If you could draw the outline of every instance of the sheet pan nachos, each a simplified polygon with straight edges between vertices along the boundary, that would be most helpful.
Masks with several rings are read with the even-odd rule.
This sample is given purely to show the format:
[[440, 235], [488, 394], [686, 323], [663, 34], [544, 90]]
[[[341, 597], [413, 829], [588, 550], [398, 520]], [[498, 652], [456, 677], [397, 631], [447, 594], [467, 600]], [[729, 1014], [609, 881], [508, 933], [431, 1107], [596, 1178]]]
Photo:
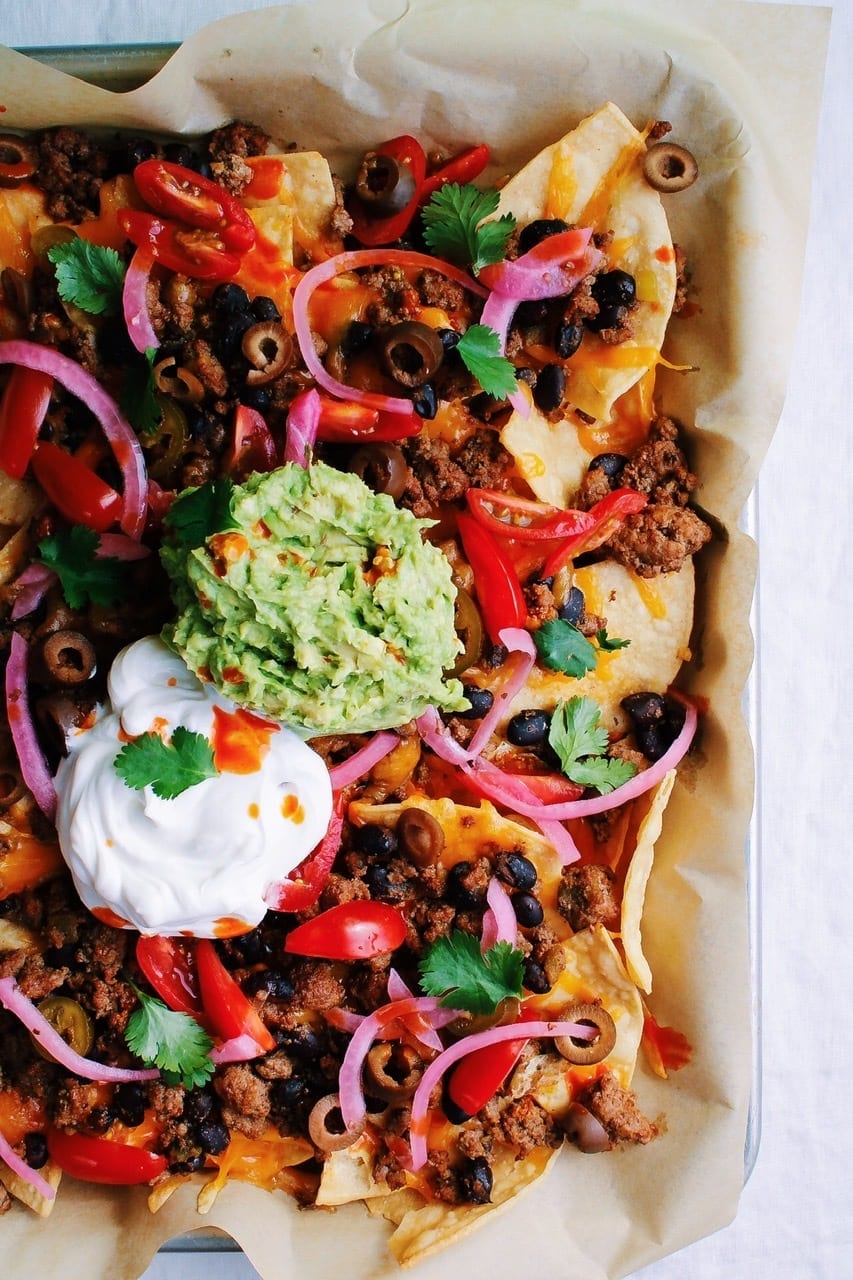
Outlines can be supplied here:
[[204, 1213], [229, 1178], [246, 1179], [321, 1208], [359, 1201], [395, 1225], [389, 1246], [399, 1263], [412, 1264], [482, 1222], [560, 1160], [584, 1160], [623, 1145], [665, 1141], [665, 1116], [648, 1116], [631, 1084], [639, 1054], [661, 1078], [691, 1061], [685, 1036], [658, 1022], [641, 927], [644, 895], [678, 765], [693, 744], [701, 709], [676, 686], [694, 628], [693, 556], [710, 540], [680, 430], [654, 392], [669, 322], [690, 323], [689, 261], [669, 233], [665, 205], [697, 177], [695, 162], [665, 121], [634, 122], [606, 103], [493, 189], [485, 184], [487, 140], [449, 156], [426, 154], [416, 138], [374, 139], [343, 182], [317, 152], [285, 151], [245, 122], [190, 141], [56, 129], [0, 139], [0, 572], [8, 731], [3, 732], [0, 874], [0, 1210], [50, 1212], [62, 1177], [149, 1188], [152, 1210], [193, 1177]]

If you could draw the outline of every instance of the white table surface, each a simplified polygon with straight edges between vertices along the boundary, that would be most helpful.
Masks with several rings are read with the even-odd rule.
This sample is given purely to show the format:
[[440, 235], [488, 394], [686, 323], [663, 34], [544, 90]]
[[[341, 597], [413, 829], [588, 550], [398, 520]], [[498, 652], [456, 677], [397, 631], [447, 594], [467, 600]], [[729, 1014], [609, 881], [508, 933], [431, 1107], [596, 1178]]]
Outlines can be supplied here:
[[[853, 602], [853, 547], [846, 486], [853, 478], [853, 319], [853, 252], [853, 0], [838, 0], [834, 14], [818, 149], [804, 294], [787, 404], [761, 476], [759, 500], [761, 704], [760, 788], [763, 799], [762, 1003], [763, 1071], [762, 1138], [757, 1163], [731, 1226], [637, 1273], [644, 1280], [753, 1280], [846, 1280], [853, 1277], [853, 1112], [848, 1099], [853, 1048], [853, 967], [850, 962], [853, 782], [850, 763]], [[149, 0], [139, 5], [108, 0], [0, 0], [0, 42], [13, 46], [178, 41], [205, 22], [234, 12], [265, 7], [264, 0]], [[158, 1255], [143, 1280], [249, 1280], [257, 1274], [242, 1255], [188, 1256]]]

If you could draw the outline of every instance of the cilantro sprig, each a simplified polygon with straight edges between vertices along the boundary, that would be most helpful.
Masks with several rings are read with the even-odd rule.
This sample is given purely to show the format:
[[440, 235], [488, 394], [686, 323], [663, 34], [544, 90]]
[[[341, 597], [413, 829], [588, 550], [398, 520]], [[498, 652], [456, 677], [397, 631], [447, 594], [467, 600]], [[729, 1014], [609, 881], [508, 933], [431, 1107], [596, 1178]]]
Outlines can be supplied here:
[[125, 415], [138, 433], [143, 436], [153, 436], [161, 427], [163, 412], [157, 393], [154, 372], [156, 353], [155, 348], [146, 348], [142, 359], [134, 361], [127, 368], [120, 398], [120, 406]]
[[512, 362], [500, 354], [500, 340], [498, 334], [490, 328], [481, 324], [472, 324], [467, 330], [454, 349], [485, 392], [497, 399], [505, 399], [516, 387], [515, 369]]
[[122, 292], [126, 268], [116, 250], [92, 244], [79, 238], [54, 244], [48, 250], [48, 257], [55, 267], [57, 289], [61, 299], [91, 314], [110, 316], [118, 314], [121, 308]]
[[125, 744], [115, 758], [114, 768], [131, 789], [141, 790], [150, 785], [156, 796], [163, 799], [173, 799], [195, 785], [218, 774], [210, 741], [201, 734], [177, 725], [170, 742], [166, 742], [155, 732], [145, 733]]
[[83, 525], [74, 525], [43, 538], [37, 545], [38, 560], [57, 574], [67, 604], [73, 609], [82, 609], [88, 604], [108, 606], [128, 597], [129, 585], [125, 565], [115, 557], [98, 557], [99, 538], [97, 533]]
[[631, 643], [629, 639], [624, 639], [617, 637], [610, 637], [605, 627], [596, 633], [596, 642], [601, 650], [606, 652], [617, 651], [628, 647]]
[[508, 240], [516, 225], [516, 219], [509, 213], [488, 221], [498, 208], [500, 196], [496, 189], [480, 190], [472, 184], [448, 183], [433, 194], [421, 212], [426, 243], [434, 254], [462, 266], [471, 266], [476, 275], [484, 266], [499, 262], [505, 255]]
[[596, 649], [577, 627], [562, 618], [555, 618], [543, 624], [532, 636], [539, 656], [544, 665], [574, 678], [582, 678], [587, 672], [595, 669], [597, 661]]
[[626, 760], [608, 757], [605, 753], [609, 744], [608, 732], [600, 723], [600, 709], [592, 699], [587, 697], [574, 697], [566, 701], [558, 703], [552, 717], [549, 733], [549, 744], [558, 756], [563, 773], [578, 784], [597, 789], [602, 795], [611, 792], [635, 775], [637, 770], [634, 764]]
[[489, 1014], [494, 1012], [502, 1000], [508, 997], [521, 997], [522, 991], [524, 958], [522, 952], [505, 941], [500, 941], [483, 953], [478, 938], [458, 929], [437, 938], [423, 955], [420, 965], [420, 984], [426, 994], [440, 997], [443, 1006], [465, 1010], [475, 1014]]
[[233, 512], [234, 483], [225, 477], [185, 491], [173, 502], [165, 519], [166, 528], [173, 542], [189, 551], [204, 544], [209, 536], [238, 527]]
[[203, 1086], [214, 1073], [214, 1065], [209, 1055], [213, 1045], [212, 1039], [196, 1020], [188, 1014], [170, 1010], [162, 1001], [133, 986], [141, 1006], [130, 1015], [125, 1032], [126, 1044], [146, 1064], [160, 1068], [168, 1084], [180, 1084], [189, 1089]]

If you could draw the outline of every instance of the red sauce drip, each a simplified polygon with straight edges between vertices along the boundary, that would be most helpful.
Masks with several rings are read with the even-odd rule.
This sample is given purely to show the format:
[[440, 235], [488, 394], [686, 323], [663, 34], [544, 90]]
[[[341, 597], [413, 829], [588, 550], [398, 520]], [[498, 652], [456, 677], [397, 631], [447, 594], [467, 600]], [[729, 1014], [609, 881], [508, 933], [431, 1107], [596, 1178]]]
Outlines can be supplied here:
[[242, 708], [230, 713], [215, 705], [213, 744], [215, 765], [219, 771], [240, 774], [250, 774], [258, 771], [269, 749], [271, 734], [278, 732], [278, 726]]

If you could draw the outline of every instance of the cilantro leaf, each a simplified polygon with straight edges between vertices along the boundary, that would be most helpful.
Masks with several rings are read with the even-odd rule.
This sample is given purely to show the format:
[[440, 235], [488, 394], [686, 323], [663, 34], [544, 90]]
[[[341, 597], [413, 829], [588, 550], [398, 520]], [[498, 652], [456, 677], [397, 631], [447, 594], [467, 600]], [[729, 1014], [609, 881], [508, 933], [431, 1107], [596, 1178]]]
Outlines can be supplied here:
[[581, 678], [596, 667], [597, 657], [595, 648], [579, 629], [564, 619], [557, 618], [543, 624], [533, 635], [536, 648], [543, 663], [550, 668], [575, 678]]
[[234, 483], [226, 477], [185, 491], [173, 502], [165, 519], [166, 528], [172, 533], [177, 544], [190, 550], [203, 545], [209, 536], [237, 527], [232, 508]]
[[95, 245], [79, 238], [51, 245], [47, 256], [56, 268], [57, 289], [61, 299], [91, 314], [111, 316], [120, 312], [125, 272], [125, 266], [116, 250]]
[[578, 784], [598, 789], [602, 795], [614, 790], [636, 774], [636, 766], [629, 761], [609, 757], [605, 754], [609, 743], [607, 731], [600, 724], [600, 709], [594, 701], [587, 697], [575, 697], [557, 705], [553, 714], [549, 734], [549, 743], [558, 756], [563, 773]]
[[629, 639], [624, 639], [609, 636], [606, 628], [603, 628], [596, 633], [596, 641], [600, 649], [604, 651], [616, 651], [628, 647], [631, 643]]
[[500, 340], [498, 334], [490, 328], [481, 324], [472, 324], [454, 348], [466, 366], [478, 381], [485, 392], [497, 399], [503, 399], [516, 389], [515, 369], [511, 361], [500, 354]]
[[157, 432], [162, 420], [162, 409], [157, 394], [153, 371], [156, 354], [155, 348], [145, 348], [144, 361], [136, 361], [128, 366], [121, 392], [120, 405], [123, 412], [138, 433], [144, 436], [150, 436]]
[[471, 266], [475, 274], [484, 266], [501, 261], [505, 254], [508, 240], [517, 223], [511, 214], [504, 214], [498, 220], [486, 221], [497, 209], [500, 196], [496, 189], [482, 191], [471, 184], [448, 183], [433, 194], [430, 200], [421, 211], [426, 242], [433, 253], [461, 266]]
[[422, 989], [428, 994], [442, 997], [443, 1006], [487, 1014], [494, 1012], [501, 1001], [508, 997], [520, 997], [522, 993], [523, 969], [523, 953], [506, 941], [498, 942], [484, 953], [477, 938], [457, 929], [448, 935], [440, 936], [424, 954], [420, 964], [420, 981]]
[[83, 525], [75, 525], [43, 538], [37, 545], [39, 561], [57, 574], [67, 603], [71, 609], [81, 609], [89, 603], [108, 606], [127, 597], [129, 586], [125, 565], [115, 557], [97, 558], [99, 538], [97, 533]]
[[182, 1083], [188, 1089], [203, 1086], [214, 1073], [214, 1065], [209, 1055], [214, 1043], [205, 1030], [189, 1014], [172, 1011], [159, 999], [149, 996], [134, 986], [141, 1005], [129, 1018], [125, 1033], [126, 1044], [143, 1062], [160, 1068], [168, 1084]]
[[171, 743], [166, 743], [156, 732], [148, 732], [125, 744], [114, 760], [115, 770], [130, 788], [140, 790], [150, 785], [155, 795], [163, 799], [173, 799], [195, 785], [218, 774], [211, 744], [202, 734], [177, 726], [173, 732]]

